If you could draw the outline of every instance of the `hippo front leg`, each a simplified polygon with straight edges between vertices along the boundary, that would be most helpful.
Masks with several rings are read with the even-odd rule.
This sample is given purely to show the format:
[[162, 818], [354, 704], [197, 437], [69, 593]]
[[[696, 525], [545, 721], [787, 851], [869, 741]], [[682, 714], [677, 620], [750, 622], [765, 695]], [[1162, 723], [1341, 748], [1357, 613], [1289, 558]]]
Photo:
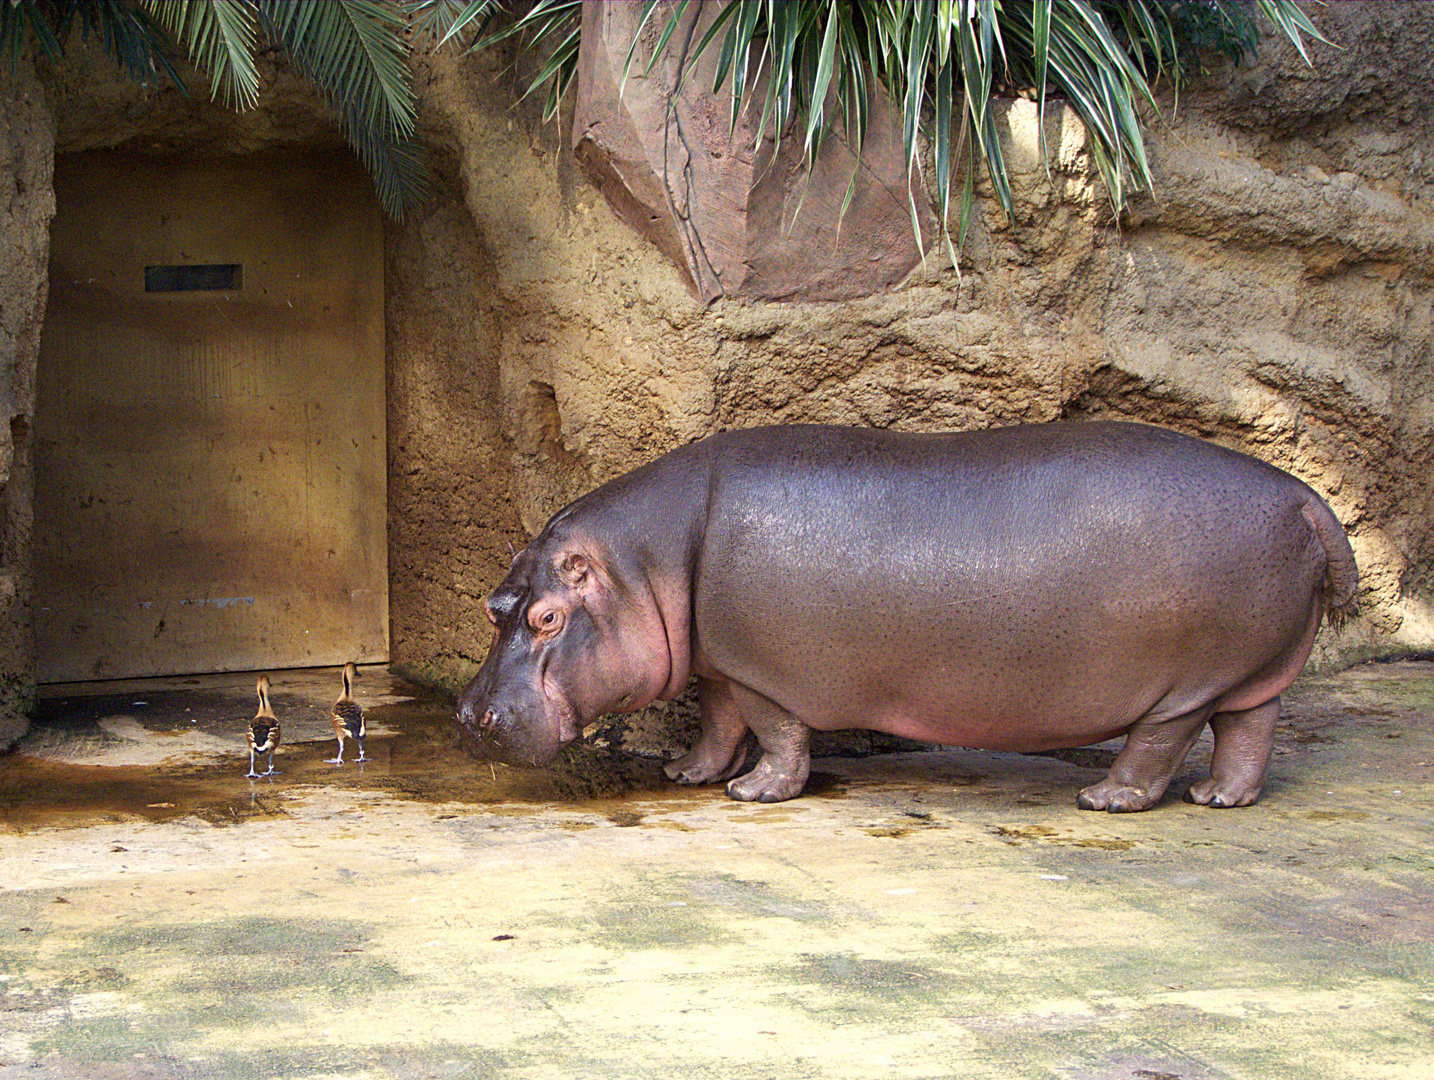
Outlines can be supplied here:
[[726, 789], [729, 797], [741, 801], [778, 802], [793, 798], [802, 792], [810, 773], [810, 728], [790, 713], [762, 695], [735, 684], [730, 684], [733, 701], [763, 750], [763, 755], [752, 771], [729, 782]]
[[698, 784], [725, 781], [738, 773], [747, 760], [749, 747], [749, 729], [731, 694], [731, 685], [726, 681], [698, 677], [698, 693], [702, 722], [701, 737], [688, 753], [666, 764], [664, 770], [668, 778], [682, 784]]

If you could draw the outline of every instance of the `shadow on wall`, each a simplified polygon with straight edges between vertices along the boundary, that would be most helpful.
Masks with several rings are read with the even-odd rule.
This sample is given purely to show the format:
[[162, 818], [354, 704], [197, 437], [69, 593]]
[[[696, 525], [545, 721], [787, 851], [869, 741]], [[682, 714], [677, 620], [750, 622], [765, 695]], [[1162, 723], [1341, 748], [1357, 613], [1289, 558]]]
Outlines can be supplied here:
[[570, 450], [563, 440], [562, 420], [554, 387], [550, 383], [534, 380], [527, 384], [519, 397], [514, 459], [520, 503], [519, 512], [524, 529], [532, 536], [538, 533], [552, 514], [594, 486], [591, 467], [585, 457]]

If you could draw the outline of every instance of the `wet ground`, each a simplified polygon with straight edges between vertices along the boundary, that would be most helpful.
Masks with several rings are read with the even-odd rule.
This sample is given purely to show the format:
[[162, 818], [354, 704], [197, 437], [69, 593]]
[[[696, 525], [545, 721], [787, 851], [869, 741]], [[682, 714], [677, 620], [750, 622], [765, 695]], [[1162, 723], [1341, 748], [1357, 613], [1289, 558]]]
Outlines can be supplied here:
[[715, 789], [679, 789], [662, 781], [658, 762], [614, 755], [603, 731], [553, 774], [490, 767], [468, 757], [449, 721], [449, 704], [369, 668], [358, 683], [369, 714], [368, 762], [336, 766], [327, 715], [337, 681], [334, 671], [275, 673], [273, 702], [285, 728], [274, 777], [247, 780], [242, 720], [254, 711], [250, 675], [54, 688], [21, 752], [0, 758], [0, 1077], [966, 1077], [1170, 1080], [1434, 1076], [1434, 733], [1434, 663], [1404, 661], [1298, 683], [1288, 702], [1265, 799], [1250, 810], [1214, 811], [1179, 802], [1178, 792], [1201, 774], [1203, 743], [1171, 797], [1148, 814], [1117, 816], [1076, 811], [1075, 793], [1109, 766], [1112, 745], [1033, 757], [952, 750], [819, 760], [810, 795], [778, 807], [735, 804]]

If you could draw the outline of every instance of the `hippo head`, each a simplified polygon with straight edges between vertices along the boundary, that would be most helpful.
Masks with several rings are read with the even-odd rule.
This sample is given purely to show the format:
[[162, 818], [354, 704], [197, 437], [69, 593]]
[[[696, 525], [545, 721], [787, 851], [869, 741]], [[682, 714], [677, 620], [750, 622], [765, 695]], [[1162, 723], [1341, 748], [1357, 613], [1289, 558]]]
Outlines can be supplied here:
[[484, 756], [510, 765], [546, 765], [600, 713], [638, 710], [658, 697], [672, 680], [674, 663], [656, 596], [641, 568], [628, 566], [599, 544], [578, 541], [551, 526], [516, 557], [506, 578], [487, 598], [486, 609], [496, 635], [485, 661], [460, 698], [456, 718]]

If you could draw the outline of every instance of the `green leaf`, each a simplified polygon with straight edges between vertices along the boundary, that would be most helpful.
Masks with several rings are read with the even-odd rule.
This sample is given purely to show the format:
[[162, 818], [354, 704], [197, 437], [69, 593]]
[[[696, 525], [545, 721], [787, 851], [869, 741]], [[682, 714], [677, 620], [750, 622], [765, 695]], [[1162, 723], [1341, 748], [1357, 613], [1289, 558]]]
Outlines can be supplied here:
[[62, 49], [54, 30], [37, 4], [29, 2], [0, 4], [0, 55], [9, 55], [12, 73], [18, 68], [19, 59], [23, 55], [27, 41], [33, 41], [51, 63], [58, 63], [62, 57]]
[[809, 112], [804, 139], [804, 155], [809, 166], [815, 161], [818, 131], [824, 127], [824, 104], [831, 85], [835, 63], [836, 48], [840, 35], [839, 0], [830, 0], [826, 25], [811, 92], [812, 107]]
[[1032, 8], [1032, 43], [1033, 63], [1035, 68], [1038, 109], [1038, 127], [1041, 154], [1048, 178], [1050, 177], [1049, 156], [1045, 132], [1045, 117], [1050, 27], [1050, 3], [1033, 3]]
[[497, 0], [470, 0], [466, 3], [455, 0], [402, 0], [402, 6], [411, 22], [415, 33], [432, 37], [436, 48], [441, 48], [451, 40], [461, 37], [475, 23], [480, 34], [500, 6]]
[[411, 140], [417, 105], [409, 79], [404, 17], [397, 5], [367, 0], [259, 0], [258, 8], [271, 36], [289, 52], [298, 68], [314, 80], [338, 116], [341, 128], [372, 175], [386, 212], [398, 221], [415, 208], [426, 192], [421, 148]]
[[146, 0], [144, 5], [166, 31], [184, 44], [195, 67], [211, 75], [211, 98], [241, 110], [256, 107], [259, 95], [259, 76], [253, 57], [257, 28], [257, 9], [252, 0]]
[[374, 0], [259, 0], [260, 10], [273, 35], [350, 123], [384, 137], [407, 137], [412, 133], [417, 104], [410, 84], [402, 13], [395, 5]]
[[1305, 34], [1325, 44], [1333, 44], [1323, 35], [1299, 6], [1291, 0], [1258, 0], [1258, 7], [1293, 43], [1307, 64], [1312, 64], [1301, 36]]
[[[1257, 28], [1235, 0], [842, 0], [726, 0], [694, 43], [695, 25], [679, 39], [676, 27], [693, 16], [687, 0], [673, 7], [644, 66], [649, 71], [665, 52], [680, 48], [679, 90], [689, 71], [710, 47], [718, 49], [711, 92], [729, 83], [731, 129], [760, 96], [762, 109], [754, 128], [757, 148], [767, 136], [800, 137], [806, 166], [811, 169], [839, 112], [849, 146], [860, 156], [870, 123], [870, 96], [880, 83], [901, 116], [903, 147], [910, 172], [916, 174], [922, 132], [932, 137], [944, 244], [953, 257], [968, 236], [976, 167], [985, 166], [997, 201], [1008, 218], [1015, 212], [992, 99], [1009, 88], [1033, 87], [1038, 103], [1040, 153], [1050, 175], [1045, 126], [1047, 97], [1062, 96], [1088, 129], [1093, 159], [1117, 212], [1132, 192], [1151, 185], [1140, 107], [1156, 110], [1153, 81], [1166, 77], [1178, 88], [1203, 48], [1238, 59], [1256, 47]], [[576, 61], [575, 0], [537, 0], [522, 18], [474, 45], [482, 48], [520, 32], [529, 34], [528, 47], [557, 42], [536, 81], [549, 87], [548, 116], [571, 81]], [[1325, 40], [1294, 0], [1258, 0], [1259, 9], [1305, 53], [1303, 37]], [[955, 159], [966, 160], [956, 249], [952, 249], [948, 218]], [[914, 184], [907, 189], [914, 231], [921, 218]], [[624, 81], [637, 55], [636, 33], [623, 66]], [[638, 31], [658, 9], [645, 0]], [[483, 4], [471, 3], [451, 17], [472, 17]], [[855, 174], [843, 200], [843, 214], [855, 194]], [[410, 0], [424, 10], [442, 0]]]

